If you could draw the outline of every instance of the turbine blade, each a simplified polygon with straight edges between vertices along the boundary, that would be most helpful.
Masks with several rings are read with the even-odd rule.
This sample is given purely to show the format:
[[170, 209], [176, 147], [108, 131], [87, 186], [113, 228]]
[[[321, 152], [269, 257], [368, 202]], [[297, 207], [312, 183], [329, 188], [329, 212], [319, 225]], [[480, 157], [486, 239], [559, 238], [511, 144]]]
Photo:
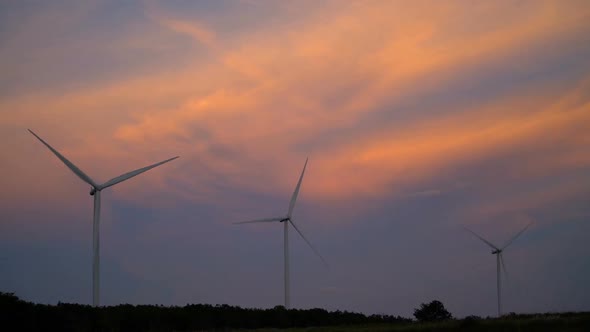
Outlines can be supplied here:
[[145, 172], [151, 169], [176, 159], [180, 157], [178, 156], [172, 158], [156, 163], [152, 165], [141, 168], [124, 174], [112, 179], [101, 185], [100, 186], [101, 190], [119, 183]]
[[490, 242], [485, 239], [477, 234], [471, 230], [463, 226], [464, 229], [468, 231], [481, 240], [491, 247], [492, 249], [499, 250], [497, 247]]
[[522, 234], [525, 230], [531, 226], [533, 222], [531, 222], [519, 232], [510, 239], [502, 248], [502, 250], [509, 246], [512, 242]]
[[235, 222], [232, 224], [242, 224], [251, 223], [270, 222], [276, 222], [280, 221], [284, 219], [284, 217], [273, 217], [275, 218], [270, 218], [251, 220], [247, 221]]
[[291, 219], [289, 221], [294, 228], [309, 246], [313, 251], [322, 261], [325, 265], [326, 267], [330, 267], [329, 266], [327, 262], [323, 257], [315, 248], [311, 243], [303, 234]]
[[81, 179], [85, 182], [96, 188], [97, 188], [97, 184], [87, 175], [81, 170], [66, 158], [41, 138], [32, 131], [33, 130], [27, 129], [33, 135], [40, 141], [52, 152], [74, 173]]
[[307, 161], [308, 163], [308, 159], [307, 157], [301, 174], [298, 182], [292, 196], [289, 206], [288, 213], [288, 217], [291, 217], [297, 198], [300, 189], [301, 183], [306, 169]]

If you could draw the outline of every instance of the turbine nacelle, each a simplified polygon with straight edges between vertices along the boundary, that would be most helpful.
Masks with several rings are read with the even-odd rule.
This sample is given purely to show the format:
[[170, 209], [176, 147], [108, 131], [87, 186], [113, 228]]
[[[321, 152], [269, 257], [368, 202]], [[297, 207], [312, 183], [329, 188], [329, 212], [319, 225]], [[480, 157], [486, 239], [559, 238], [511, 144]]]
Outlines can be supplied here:
[[91, 188], [89, 194], [92, 196], [96, 195], [95, 194], [98, 190], [96, 188], [92, 187]]
[[499, 254], [502, 253], [502, 250], [496, 249], [497, 250], [493, 250], [491, 253], [495, 255], [495, 254]]

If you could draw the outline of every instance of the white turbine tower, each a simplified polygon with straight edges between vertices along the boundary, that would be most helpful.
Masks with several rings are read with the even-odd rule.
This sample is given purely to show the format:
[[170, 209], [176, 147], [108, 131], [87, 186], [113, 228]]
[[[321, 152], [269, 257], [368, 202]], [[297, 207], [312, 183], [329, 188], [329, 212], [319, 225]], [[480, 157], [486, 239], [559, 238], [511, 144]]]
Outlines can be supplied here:
[[496, 246], [471, 230], [465, 227], [464, 228], [492, 248], [492, 254], [496, 255], [497, 265], [497, 298], [498, 314], [499, 318], [502, 314], [501, 297], [501, 271], [502, 269], [506, 275], [507, 271], [502, 255], [504, 250], [518, 237], [533, 223], [529, 223], [529, 224], [516, 234], [500, 248]]
[[328, 265], [325, 260], [303, 234], [295, 224], [292, 217], [292, 214], [305, 171], [308, 159], [306, 159], [303, 170], [292, 196], [286, 216], [252, 220], [234, 223], [235, 224], [257, 223], [262, 222], [280, 222], [284, 223], [284, 294], [285, 308], [289, 309], [290, 304], [289, 281], [289, 264], [288, 241], [288, 225], [290, 223], [303, 239], [327, 267]]
[[82, 180], [91, 186], [90, 195], [94, 196], [93, 232], [93, 306], [98, 307], [100, 302], [99, 301], [99, 234], [100, 212], [101, 201], [100, 198], [100, 194], [102, 190], [109, 187], [129, 179], [151, 169], [178, 158], [180, 157], [178, 156], [156, 163], [152, 165], [129, 172], [114, 178], [102, 184], [98, 184], [71, 162], [41, 138], [29, 129], [29, 132], [35, 136], [40, 141], [52, 152], [73, 172]]

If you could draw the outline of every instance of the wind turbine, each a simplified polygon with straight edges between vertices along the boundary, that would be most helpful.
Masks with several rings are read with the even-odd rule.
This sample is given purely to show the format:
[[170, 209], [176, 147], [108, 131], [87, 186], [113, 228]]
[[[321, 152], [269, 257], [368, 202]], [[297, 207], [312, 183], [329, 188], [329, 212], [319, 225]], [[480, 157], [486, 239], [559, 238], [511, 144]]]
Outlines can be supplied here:
[[501, 271], [502, 269], [506, 275], [507, 271], [502, 255], [504, 250], [518, 237], [533, 223], [531, 222], [522, 229], [522, 230], [517, 233], [508, 241], [500, 248], [499, 248], [490, 242], [466, 227], [462, 227], [471, 233], [492, 248], [491, 254], [496, 255], [497, 267], [497, 288], [498, 314], [499, 318], [502, 314], [501, 305]]
[[91, 186], [90, 195], [94, 197], [93, 230], [93, 306], [98, 307], [100, 302], [99, 297], [99, 237], [100, 209], [101, 203], [100, 194], [102, 190], [124, 181], [170, 161], [179, 158], [178, 156], [135, 170], [121, 175], [110, 180], [102, 184], [97, 183], [71, 162], [31, 130], [27, 129], [33, 135], [50, 150], [74, 173], [85, 182]]
[[290, 303], [289, 280], [289, 264], [288, 241], [288, 227], [290, 223], [297, 232], [327, 267], [328, 265], [325, 260], [303, 234], [295, 224], [292, 217], [292, 214], [305, 171], [308, 160], [307, 158], [300, 176], [300, 178], [292, 195], [286, 216], [275, 217], [269, 218], [237, 222], [233, 224], [257, 223], [264, 222], [279, 222], [284, 224], [284, 298], [284, 305], [286, 309], [289, 309]]

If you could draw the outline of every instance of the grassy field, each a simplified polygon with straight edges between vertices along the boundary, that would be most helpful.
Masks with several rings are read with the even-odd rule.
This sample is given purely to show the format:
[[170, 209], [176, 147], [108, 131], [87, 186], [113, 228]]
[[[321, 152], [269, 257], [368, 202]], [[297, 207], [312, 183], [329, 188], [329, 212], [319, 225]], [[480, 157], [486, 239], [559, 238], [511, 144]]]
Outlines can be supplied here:
[[537, 315], [510, 317], [495, 319], [472, 319], [454, 320], [436, 323], [381, 324], [346, 326], [314, 327], [302, 328], [278, 329], [264, 329], [252, 330], [259, 332], [283, 331], [286, 332], [350, 332], [354, 331], [365, 332], [373, 331], [380, 332], [405, 332], [438, 331], [493, 331], [538, 332], [549, 331], [572, 332], [585, 332], [590, 331], [590, 313], [573, 313], [571, 314]]

